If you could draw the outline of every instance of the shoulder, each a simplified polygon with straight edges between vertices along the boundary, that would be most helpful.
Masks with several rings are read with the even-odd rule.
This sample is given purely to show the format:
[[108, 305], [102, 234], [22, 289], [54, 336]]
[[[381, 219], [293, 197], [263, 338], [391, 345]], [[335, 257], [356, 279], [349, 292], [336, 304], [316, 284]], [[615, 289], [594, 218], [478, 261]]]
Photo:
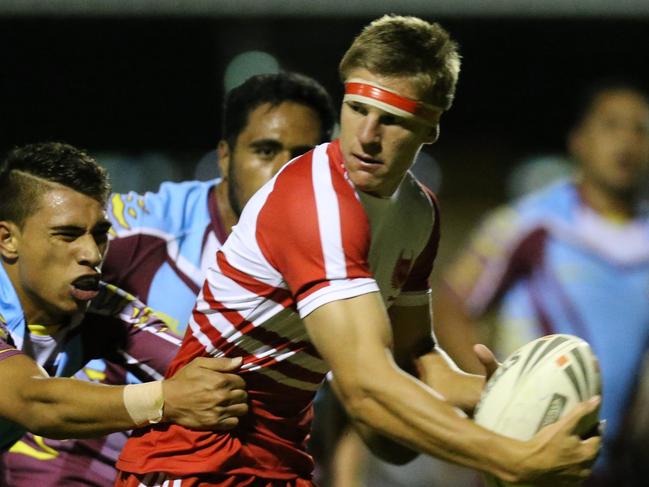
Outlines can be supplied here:
[[293, 160], [283, 168], [259, 195], [263, 200], [263, 205], [260, 205], [260, 217], [264, 220], [271, 217], [274, 225], [281, 222], [283, 226], [293, 223], [299, 226], [313, 225], [339, 218], [358, 217], [363, 211], [353, 186], [346, 178], [344, 170], [331, 155], [330, 148], [332, 144], [321, 144], [311, 151]]
[[569, 180], [561, 180], [526, 196], [518, 200], [513, 204], [513, 208], [520, 218], [528, 220], [539, 219], [564, 219], [571, 218], [575, 209], [579, 204], [579, 200], [578, 193], [573, 181]]
[[204, 181], [166, 182], [162, 184], [157, 192], [147, 192], [143, 194], [134, 192], [124, 193], [115, 193], [110, 197], [107, 212], [115, 233], [119, 236], [136, 228], [146, 227], [158, 229], [165, 232], [173, 232], [190, 223], [201, 220], [199, 215], [204, 214], [205, 220], [209, 220], [207, 200], [210, 189], [218, 184], [219, 180]]
[[402, 194], [407, 205], [412, 209], [429, 214], [430, 214], [434, 221], [439, 219], [440, 209], [438, 197], [432, 190], [414, 176], [411, 172], [407, 172], [400, 188], [400, 197]]

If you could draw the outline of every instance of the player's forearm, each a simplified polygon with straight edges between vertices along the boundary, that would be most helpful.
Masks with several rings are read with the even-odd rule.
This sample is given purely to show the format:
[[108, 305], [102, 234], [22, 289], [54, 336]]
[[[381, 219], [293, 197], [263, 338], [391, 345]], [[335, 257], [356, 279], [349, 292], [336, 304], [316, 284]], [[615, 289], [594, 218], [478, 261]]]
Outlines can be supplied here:
[[459, 369], [441, 349], [437, 348], [435, 350], [418, 358], [416, 362], [419, 379], [439, 393], [452, 405], [471, 415], [479, 399], [484, 386], [485, 380], [484, 376], [466, 373]]
[[31, 384], [24, 388], [20, 395], [22, 405], [13, 420], [25, 426], [28, 430], [40, 435], [55, 438], [86, 437], [103, 435], [112, 432], [132, 429], [137, 426], [124, 405], [123, 393], [124, 387], [118, 386], [108, 386], [64, 378], [34, 378]]
[[[356, 432], [362, 438], [363, 442], [375, 456], [389, 463], [400, 465], [406, 464], [415, 458], [420, 452], [395, 441], [383, 435], [361, 422], [356, 421], [354, 417], [349, 417], [354, 429], [347, 430], [347, 434], [354, 436]], [[330, 381], [330, 385], [339, 398], [344, 398], [335, 380]]]
[[435, 317], [434, 326], [436, 338], [441, 346], [461, 369], [467, 372], [479, 374], [484, 374], [484, 368], [472, 350], [472, 346], [478, 342], [477, 323], [468, 314], [457, 296], [446, 286], [441, 286], [435, 304]]
[[434, 392], [398, 370], [387, 367], [380, 370], [368, 371], [367, 378], [359, 386], [359, 391], [348, 396], [348, 411], [356, 421], [363, 423], [382, 434], [422, 452], [470, 467], [481, 469], [506, 480], [516, 480], [524, 472], [519, 472], [519, 467], [525, 447], [523, 443], [495, 435], [476, 425], [447, 403], [436, 397]]

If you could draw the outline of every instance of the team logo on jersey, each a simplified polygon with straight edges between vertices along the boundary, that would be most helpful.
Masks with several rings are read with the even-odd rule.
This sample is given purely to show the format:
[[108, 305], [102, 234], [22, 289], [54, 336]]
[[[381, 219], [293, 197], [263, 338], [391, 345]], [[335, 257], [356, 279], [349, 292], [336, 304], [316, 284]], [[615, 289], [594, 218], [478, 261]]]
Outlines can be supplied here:
[[400, 253], [392, 274], [391, 284], [394, 289], [401, 289], [405, 283], [410, 273], [414, 260], [414, 252], [410, 251], [410, 256], [404, 256], [405, 251], [403, 249]]

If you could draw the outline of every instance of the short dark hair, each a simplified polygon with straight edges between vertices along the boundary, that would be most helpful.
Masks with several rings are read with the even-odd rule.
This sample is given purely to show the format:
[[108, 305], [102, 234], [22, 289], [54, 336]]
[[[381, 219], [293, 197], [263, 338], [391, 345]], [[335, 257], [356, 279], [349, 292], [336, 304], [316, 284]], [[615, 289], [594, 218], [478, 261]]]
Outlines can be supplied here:
[[331, 98], [327, 92], [318, 82], [311, 78], [297, 73], [289, 72], [282, 72], [274, 74], [262, 74], [253, 76], [227, 94], [224, 101], [222, 131], [222, 138], [226, 140], [230, 147], [234, 147], [239, 134], [245, 129], [250, 113], [262, 104], [269, 103], [273, 107], [285, 102], [295, 102], [311, 108], [317, 113], [321, 124], [321, 142], [329, 141], [332, 136], [336, 115]]
[[643, 99], [649, 106], [649, 94], [644, 86], [635, 80], [630, 78], [613, 76], [604, 78], [591, 82], [582, 89], [580, 95], [576, 97], [574, 111], [574, 115], [572, 118], [572, 127], [575, 128], [579, 127], [590, 113], [593, 108], [596, 101], [602, 94], [617, 91], [624, 91], [636, 94]]
[[26, 219], [38, 209], [39, 196], [52, 183], [60, 184], [92, 198], [104, 205], [110, 193], [110, 185], [106, 170], [84, 151], [67, 144], [58, 142], [46, 142], [27, 145], [15, 148], [9, 152], [0, 169], [0, 220], [11, 221], [21, 226]]

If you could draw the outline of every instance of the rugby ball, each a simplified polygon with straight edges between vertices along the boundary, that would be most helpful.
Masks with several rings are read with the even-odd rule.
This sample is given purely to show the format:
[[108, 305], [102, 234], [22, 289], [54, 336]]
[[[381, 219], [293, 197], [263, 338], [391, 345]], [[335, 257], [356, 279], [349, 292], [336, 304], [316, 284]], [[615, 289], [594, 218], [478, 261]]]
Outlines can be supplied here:
[[[479, 402], [475, 410], [474, 419], [477, 424], [502, 435], [521, 440], [528, 440], [542, 428], [556, 421], [577, 404], [601, 393], [601, 383], [598, 362], [588, 343], [582, 339], [571, 335], [557, 334], [545, 336], [528, 343], [512, 354], [503, 362], [486, 384]], [[598, 423], [598, 415], [594, 414], [579, 425], [580, 435], [589, 431]], [[486, 484], [490, 487], [511, 485], [485, 474]]]

